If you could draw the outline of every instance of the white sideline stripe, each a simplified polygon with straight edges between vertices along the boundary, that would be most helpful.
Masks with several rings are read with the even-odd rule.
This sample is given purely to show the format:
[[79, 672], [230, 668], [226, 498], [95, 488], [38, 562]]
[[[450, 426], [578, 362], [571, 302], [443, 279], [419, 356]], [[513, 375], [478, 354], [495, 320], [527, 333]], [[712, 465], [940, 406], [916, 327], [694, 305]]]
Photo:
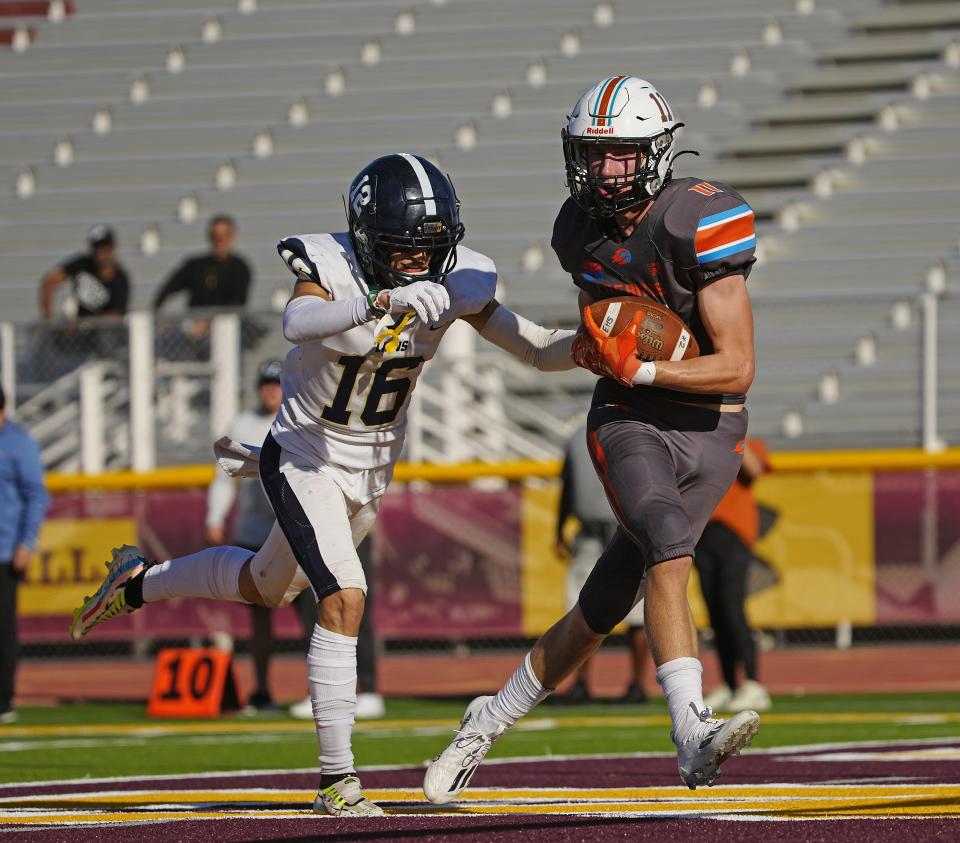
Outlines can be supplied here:
[[[101, 738], [69, 738], [39, 739], [31, 741], [12, 741], [0, 742], [0, 753], [60, 749], [85, 749], [145, 746], [154, 738], [147, 736], [105, 736]], [[297, 738], [297, 734], [272, 732], [231, 736], [229, 743], [246, 744], [269, 743], [276, 742], [278, 738]], [[224, 741], [224, 735], [190, 735], [186, 736], [172, 736], [173, 740], [180, 744], [191, 745], [221, 745]], [[387, 733], [386, 737], [408, 736], [408, 732]]]
[[[144, 783], [173, 780], [305, 774], [319, 774], [318, 767], [251, 770], [232, 770], [168, 774], [126, 776], [25, 781], [0, 783], [0, 791], [13, 788], [111, 783], [121, 783], [133, 781]], [[924, 744], [960, 745], [960, 738], [943, 737], [912, 739], [825, 743], [762, 748], [750, 748], [743, 751], [747, 755], [795, 754], [830, 749], [851, 749], [882, 746], [891, 748]], [[504, 758], [485, 758], [484, 766], [526, 763], [653, 758], [671, 759], [675, 757], [673, 753], [651, 752], [631, 753], [521, 756]], [[416, 763], [404, 764], [376, 765], [359, 766], [358, 772], [398, 771], [419, 768]], [[426, 766], [430, 760], [426, 760], [419, 766]]]
[[[184, 734], [179, 732], [150, 729], [123, 734], [110, 734], [86, 738], [66, 738], [42, 736], [25, 740], [0, 741], [0, 753], [58, 749], [70, 749], [142, 746], [153, 740], [160, 739], [187, 745], [199, 745], [220, 744], [226, 741], [236, 744], [273, 742], [279, 740], [300, 739], [300, 733], [283, 730], [275, 730], [265, 727], [261, 732], [246, 732], [202, 734]], [[453, 730], [448, 726], [400, 727], [389, 729], [363, 730], [362, 726], [355, 732], [371, 739], [386, 739], [402, 737], [430, 737], [450, 734]], [[550, 730], [557, 728], [558, 722], [551, 718], [537, 718], [515, 724], [515, 731], [522, 732]]]
[[944, 737], [922, 738], [907, 738], [896, 740], [885, 740], [842, 742], [830, 742], [769, 748], [752, 749], [748, 750], [751, 754], [793, 754], [835, 749], [839, 750], [876, 747], [885, 747], [894, 748], [925, 744], [955, 745], [960, 743], [960, 738], [949, 736]]
[[434, 216], [437, 212], [436, 205], [433, 195], [433, 190], [428, 176], [422, 164], [415, 156], [405, 153], [400, 153], [401, 157], [407, 160], [413, 169], [420, 183], [421, 189], [425, 203], [425, 214], [428, 216]]

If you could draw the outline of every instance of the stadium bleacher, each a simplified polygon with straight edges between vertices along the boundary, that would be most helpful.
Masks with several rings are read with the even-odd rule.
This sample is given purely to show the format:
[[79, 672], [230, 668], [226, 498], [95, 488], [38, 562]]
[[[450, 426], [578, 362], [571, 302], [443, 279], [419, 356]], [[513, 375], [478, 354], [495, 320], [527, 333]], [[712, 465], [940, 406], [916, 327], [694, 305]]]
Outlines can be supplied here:
[[[402, 147], [426, 154], [450, 171], [463, 201], [469, 243], [497, 259], [507, 302], [533, 318], [568, 324], [575, 316], [575, 290], [555, 265], [548, 247], [553, 216], [565, 194], [558, 130], [575, 95], [597, 77], [622, 70], [653, 79], [688, 125], [680, 146], [702, 154], [679, 159], [676, 172], [731, 182], [756, 206], [761, 258], [751, 279], [757, 315], [759, 374], [751, 396], [753, 430], [779, 447], [818, 448], [863, 444], [862, 419], [874, 421], [871, 445], [919, 444], [921, 343], [919, 315], [908, 332], [885, 330], [892, 305], [922, 293], [933, 265], [945, 284], [944, 315], [957, 274], [956, 133], [960, 125], [960, 20], [955, 3], [866, 0], [733, 0], [722, 8], [701, 0], [658, 4], [581, 0], [362, 0], [354, 2], [78, 0], [60, 21], [10, 17], [9, 32], [29, 31], [27, 48], [0, 47], [0, 72], [9, 83], [0, 102], [0, 179], [0, 304], [6, 321], [35, 319], [36, 281], [50, 265], [81, 246], [89, 223], [103, 220], [117, 226], [122, 258], [135, 278], [134, 306], [144, 307], [163, 276], [185, 253], [201, 246], [206, 216], [226, 209], [240, 221], [241, 247], [256, 268], [253, 309], [269, 309], [283, 276], [273, 248], [278, 236], [305, 229], [342, 228], [340, 195], [353, 172], [376, 155]], [[548, 412], [571, 415], [581, 408], [590, 377], [571, 376], [541, 397]], [[960, 379], [956, 355], [947, 354], [949, 331], [942, 317], [941, 388]], [[878, 353], [872, 366], [854, 362], [855, 342], [874, 336]], [[818, 385], [828, 375], [842, 383], [837, 401], [822, 402]], [[874, 387], [882, 378], [902, 399], [871, 404]], [[957, 430], [956, 407], [947, 401], [941, 411], [944, 430]], [[783, 422], [788, 412], [802, 417], [802, 434], [788, 436]]]

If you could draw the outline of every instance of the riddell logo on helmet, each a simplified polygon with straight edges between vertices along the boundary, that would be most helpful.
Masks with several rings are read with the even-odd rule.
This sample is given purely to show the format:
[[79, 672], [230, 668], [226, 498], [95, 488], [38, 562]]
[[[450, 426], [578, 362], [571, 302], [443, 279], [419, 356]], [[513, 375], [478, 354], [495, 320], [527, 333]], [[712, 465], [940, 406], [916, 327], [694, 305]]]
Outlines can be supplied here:
[[612, 135], [616, 132], [614, 126], [606, 127], [591, 127], [593, 126], [585, 128], [585, 134], [590, 135]]

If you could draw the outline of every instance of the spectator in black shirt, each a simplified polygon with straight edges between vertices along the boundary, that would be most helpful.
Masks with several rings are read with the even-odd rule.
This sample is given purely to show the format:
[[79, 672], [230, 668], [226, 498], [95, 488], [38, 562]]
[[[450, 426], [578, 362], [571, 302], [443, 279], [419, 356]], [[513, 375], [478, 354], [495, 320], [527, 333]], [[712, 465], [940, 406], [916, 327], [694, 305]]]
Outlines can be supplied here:
[[211, 246], [209, 253], [188, 258], [166, 281], [155, 297], [154, 307], [159, 309], [168, 297], [184, 290], [189, 294], [188, 304], [189, 308], [222, 307], [243, 307], [246, 303], [251, 281], [250, 267], [244, 259], [232, 252], [236, 236], [236, 224], [230, 216], [216, 216], [208, 222], [208, 236]]
[[87, 239], [90, 251], [75, 256], [48, 272], [41, 281], [41, 310], [45, 319], [52, 320], [55, 289], [69, 280], [72, 285], [73, 298], [76, 304], [75, 316], [82, 317], [125, 314], [128, 305], [130, 281], [127, 273], [116, 259], [116, 240], [113, 230], [105, 225], [98, 224], [91, 227]]

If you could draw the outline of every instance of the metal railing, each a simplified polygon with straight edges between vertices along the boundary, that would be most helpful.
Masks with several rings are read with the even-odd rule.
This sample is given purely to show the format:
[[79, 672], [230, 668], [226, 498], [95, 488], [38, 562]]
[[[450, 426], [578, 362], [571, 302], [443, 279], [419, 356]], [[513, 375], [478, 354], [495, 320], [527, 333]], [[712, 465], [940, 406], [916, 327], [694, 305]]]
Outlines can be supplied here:
[[[200, 463], [210, 460], [210, 443], [229, 427], [261, 361], [287, 353], [277, 313], [198, 313], [172, 318], [139, 311], [121, 319], [89, 320], [73, 325], [0, 323], [0, 373], [10, 409], [41, 443], [47, 468], [63, 472], [99, 473], [110, 468], [148, 471], [158, 465]], [[854, 421], [844, 436], [817, 434], [815, 421], [835, 413], [841, 422], [857, 410], [856, 387], [876, 383], [887, 405], [917, 431], [913, 439], [873, 437], [858, 446], [893, 447], [920, 446], [934, 453], [960, 434], [959, 403], [942, 386], [960, 384], [960, 360], [956, 360], [960, 301], [941, 289], [882, 295], [766, 293], [754, 294], [755, 317], [761, 329], [758, 359], [767, 379], [751, 392], [751, 430], [782, 449], [858, 447]], [[450, 328], [436, 359], [426, 367], [411, 397], [405, 459], [417, 463], [556, 459], [587, 408], [594, 378], [585, 372], [546, 376], [479, 339], [464, 323]], [[893, 348], [907, 349], [909, 371], [888, 383], [875, 368]], [[797, 357], [818, 342], [818, 330], [833, 337], [833, 357]], [[865, 409], [860, 430], [868, 431], [873, 420]]]
[[[121, 468], [144, 472], [164, 464], [200, 463], [211, 459], [210, 443], [224, 433], [239, 410], [244, 386], [252, 387], [259, 362], [287, 351], [277, 314], [222, 313], [173, 319], [139, 311], [119, 320], [86, 320], [81, 328], [30, 323], [0, 325], [0, 367], [11, 411], [40, 443], [47, 470], [93, 474]], [[476, 352], [472, 329], [451, 330], [436, 360], [427, 367], [411, 397], [405, 458], [418, 462], [494, 461], [516, 459], [557, 459], [569, 434], [579, 423], [586, 400], [572, 402], [571, 412], [549, 415], [539, 401], [510, 393], [512, 380], [530, 385], [533, 370], [499, 351]], [[113, 341], [91, 345], [89, 338], [103, 331]], [[584, 392], [591, 388], [591, 376], [583, 372]], [[556, 388], [546, 388], [544, 394], [560, 395]], [[258, 325], [258, 330], [245, 331], [248, 322]], [[80, 335], [85, 341], [71, 344]]]

